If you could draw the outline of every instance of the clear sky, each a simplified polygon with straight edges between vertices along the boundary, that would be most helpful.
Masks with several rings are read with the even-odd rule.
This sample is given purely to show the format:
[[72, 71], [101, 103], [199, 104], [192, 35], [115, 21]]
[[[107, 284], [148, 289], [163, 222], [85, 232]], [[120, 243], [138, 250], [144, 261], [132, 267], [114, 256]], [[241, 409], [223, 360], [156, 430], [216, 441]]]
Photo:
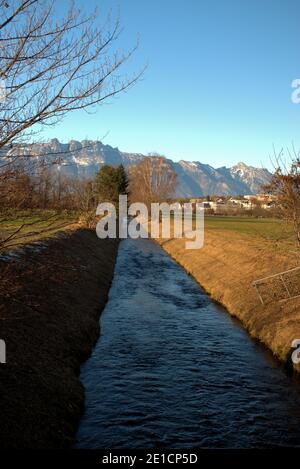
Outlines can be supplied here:
[[82, 0], [78, 0], [83, 8], [99, 4], [104, 14], [111, 8], [117, 14], [119, 9], [121, 22], [124, 28], [119, 45], [126, 48], [134, 44], [139, 33], [141, 46], [129, 65], [133, 72], [148, 63], [144, 78], [132, 89], [90, 115], [82, 111], [73, 113], [60, 124], [44, 133], [44, 138], [56, 137], [65, 142], [71, 139], [100, 139], [108, 133], [103, 142], [126, 151], [147, 153], [155, 151], [174, 159], [196, 160], [216, 166], [231, 165], [241, 160], [249, 164], [269, 167], [273, 143], [278, 149], [293, 143], [300, 149], [300, 106], [291, 102], [291, 81], [300, 77], [300, 0]]

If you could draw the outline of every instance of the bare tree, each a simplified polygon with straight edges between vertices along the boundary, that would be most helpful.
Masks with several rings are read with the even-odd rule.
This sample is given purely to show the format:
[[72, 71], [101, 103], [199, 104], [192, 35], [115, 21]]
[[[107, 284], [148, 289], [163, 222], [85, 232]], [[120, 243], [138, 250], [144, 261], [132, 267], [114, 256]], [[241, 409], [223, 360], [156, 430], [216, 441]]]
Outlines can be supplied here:
[[5, 81], [6, 97], [0, 101], [0, 149], [5, 145], [14, 143], [29, 136], [42, 125], [50, 125], [56, 123], [67, 113], [74, 110], [90, 108], [127, 89], [138, 80], [139, 75], [121, 78], [120, 70], [136, 48], [124, 53], [115, 49], [115, 43], [120, 33], [120, 26], [118, 21], [111, 23], [109, 18], [103, 27], [99, 26], [99, 18], [97, 14], [84, 15], [70, 3], [68, 14], [62, 16], [57, 0], [0, 0], [0, 79]]
[[95, 182], [92, 180], [73, 180], [72, 186], [73, 200], [73, 207], [79, 211], [80, 215], [79, 222], [90, 228], [94, 228], [96, 224], [96, 219], [95, 215], [97, 203], [96, 204], [95, 189]]
[[289, 223], [292, 224], [294, 233], [298, 248], [300, 248], [300, 159], [299, 155], [294, 150], [293, 155], [289, 152], [290, 162], [288, 166], [283, 160], [283, 149], [276, 157], [276, 169], [269, 184], [264, 189], [276, 197], [276, 203], [280, 216]]
[[[18, 167], [19, 168], [7, 168], [0, 179], [1, 208], [1, 212], [11, 209], [15, 210], [28, 208], [32, 206], [34, 188], [34, 184], [29, 175], [24, 172], [22, 168]], [[1, 225], [1, 219], [0, 221], [0, 227]]]
[[131, 202], [143, 202], [149, 207], [152, 202], [157, 202], [166, 201], [172, 197], [177, 183], [177, 175], [169, 162], [163, 156], [150, 156], [141, 161], [138, 165], [129, 168], [129, 192]]

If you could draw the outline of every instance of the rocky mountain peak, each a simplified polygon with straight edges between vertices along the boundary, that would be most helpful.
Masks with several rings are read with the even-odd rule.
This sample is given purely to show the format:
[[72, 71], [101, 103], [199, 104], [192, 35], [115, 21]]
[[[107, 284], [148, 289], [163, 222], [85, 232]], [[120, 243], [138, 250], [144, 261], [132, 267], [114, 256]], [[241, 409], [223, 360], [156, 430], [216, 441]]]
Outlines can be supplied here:
[[[269, 182], [271, 175], [267, 169], [250, 166], [241, 161], [232, 167], [225, 167], [215, 168], [208, 164], [204, 164], [199, 161], [191, 161], [181, 160], [177, 162], [168, 160], [178, 175], [177, 197], [195, 197], [205, 195], [232, 195], [255, 194], [261, 191], [263, 186]], [[138, 163], [148, 156], [138, 153], [121, 152], [116, 146], [104, 145], [101, 141], [85, 140], [80, 141], [72, 140], [67, 143], [62, 143], [55, 137], [48, 142], [28, 145], [25, 149], [17, 146], [3, 150], [1, 154], [11, 155], [30, 153], [36, 156], [52, 155], [58, 152], [66, 152], [60, 162], [60, 171], [70, 177], [84, 178], [93, 176], [103, 164], [116, 166], [122, 163], [125, 167]]]

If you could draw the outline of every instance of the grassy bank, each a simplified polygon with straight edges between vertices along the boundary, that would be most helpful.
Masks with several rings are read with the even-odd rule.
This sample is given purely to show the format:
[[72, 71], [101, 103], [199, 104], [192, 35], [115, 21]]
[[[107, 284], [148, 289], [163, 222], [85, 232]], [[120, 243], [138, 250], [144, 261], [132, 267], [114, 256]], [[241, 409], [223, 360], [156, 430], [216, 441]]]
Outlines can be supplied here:
[[19, 256], [0, 260], [0, 306], [0, 339], [5, 340], [7, 349], [7, 364], [0, 364], [0, 413], [1, 417], [0, 432], [0, 448], [12, 447], [17, 448], [62, 448], [70, 445], [83, 408], [84, 394], [79, 378], [80, 364], [88, 357], [99, 333], [98, 317], [105, 304], [113, 273], [118, 243], [114, 240], [99, 240], [93, 231], [85, 230], [78, 230], [49, 239], [45, 246], [26, 247]]
[[0, 241], [9, 238], [7, 244], [7, 248], [11, 249], [17, 246], [29, 243], [38, 240], [48, 238], [65, 229], [73, 228], [78, 221], [78, 213], [73, 212], [50, 210], [37, 210], [8, 211], [0, 213]]
[[283, 303], [273, 302], [262, 305], [252, 284], [254, 280], [299, 266], [299, 257], [294, 253], [295, 249], [290, 236], [284, 236], [285, 227], [281, 226], [278, 221], [270, 220], [241, 219], [220, 217], [212, 217], [205, 220], [205, 238], [204, 247], [199, 250], [185, 250], [185, 240], [180, 239], [165, 241], [159, 240], [165, 250], [194, 277], [215, 300], [223, 304], [231, 314], [239, 318], [252, 336], [258, 339], [268, 346], [279, 359], [286, 360], [292, 340], [300, 337], [300, 299], [289, 300]]

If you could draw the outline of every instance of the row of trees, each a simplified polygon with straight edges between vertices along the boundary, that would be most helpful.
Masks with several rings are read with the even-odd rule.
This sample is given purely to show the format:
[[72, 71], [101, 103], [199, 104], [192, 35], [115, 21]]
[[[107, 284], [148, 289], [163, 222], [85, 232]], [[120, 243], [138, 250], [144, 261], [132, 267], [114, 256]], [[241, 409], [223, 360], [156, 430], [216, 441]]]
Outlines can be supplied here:
[[128, 182], [124, 166], [114, 167], [104, 165], [94, 178], [86, 179], [72, 178], [63, 174], [60, 169], [55, 169], [52, 167], [39, 167], [35, 174], [31, 175], [22, 168], [16, 168], [12, 171], [8, 171], [5, 178], [0, 179], [1, 203], [1, 213], [19, 210], [35, 209], [50, 210], [75, 210], [82, 213], [94, 209], [100, 201], [108, 200], [113, 202], [117, 202], [119, 194], [127, 193]]
[[6, 176], [0, 180], [0, 188], [2, 197], [1, 204], [1, 210], [10, 209], [31, 209], [35, 208], [46, 209], [63, 209], [84, 210], [95, 207], [98, 202], [108, 201], [118, 205], [119, 194], [129, 194], [131, 202], [139, 201], [145, 203], [148, 207], [153, 202], [167, 200], [173, 195], [177, 180], [176, 173], [163, 157], [148, 157], [135, 166], [130, 167], [127, 174], [123, 165], [116, 167], [104, 165], [93, 179], [87, 179], [71, 178], [64, 175], [60, 169], [52, 166], [42, 165], [36, 170], [34, 175], [30, 175], [22, 166], [7, 171]]
[[[104, 165], [93, 179], [68, 178], [62, 174], [60, 168], [53, 166], [41, 165], [32, 176], [22, 167], [15, 168], [11, 171], [7, 170], [6, 177], [0, 180], [0, 188], [2, 196], [0, 214], [5, 223], [8, 214], [22, 210], [34, 210], [39, 209], [39, 221], [48, 216], [47, 211], [75, 211], [80, 221], [88, 227], [93, 227], [96, 223], [96, 207], [101, 202], [110, 202], [118, 205], [120, 194], [128, 194], [130, 202], [143, 202], [149, 207], [152, 202], [158, 202], [172, 197], [176, 183], [176, 174], [163, 157], [151, 157], [144, 160], [135, 167], [131, 167], [127, 173], [122, 165], [115, 167]], [[5, 234], [0, 241], [0, 248], [5, 249], [7, 238]], [[17, 225], [15, 233], [20, 237], [20, 230]], [[9, 242], [11, 243], [14, 236], [9, 232]], [[25, 223], [22, 229], [27, 228]]]

